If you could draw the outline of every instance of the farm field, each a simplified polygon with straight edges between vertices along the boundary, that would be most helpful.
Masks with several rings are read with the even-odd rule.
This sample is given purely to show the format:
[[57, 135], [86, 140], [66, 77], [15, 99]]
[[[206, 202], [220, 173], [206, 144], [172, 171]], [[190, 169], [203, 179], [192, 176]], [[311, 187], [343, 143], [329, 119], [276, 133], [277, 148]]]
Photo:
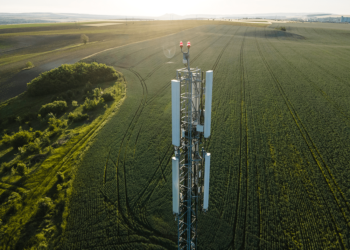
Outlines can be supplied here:
[[[87, 62], [97, 61], [113, 67], [124, 75], [127, 82], [126, 98], [118, 110], [101, 129], [86, 152], [75, 175], [68, 217], [57, 249], [176, 249], [177, 229], [172, 212], [171, 161], [173, 150], [171, 143], [171, 109], [170, 80], [175, 77], [175, 70], [182, 67], [182, 56], [178, 47], [178, 41], [191, 41], [191, 66], [214, 71], [213, 104], [211, 138], [205, 142], [205, 149], [212, 154], [209, 211], [200, 215], [198, 233], [198, 249], [350, 249], [350, 163], [348, 159], [350, 146], [350, 69], [350, 24], [285, 23], [286, 32], [279, 30], [281, 24], [273, 24], [267, 27], [257, 26], [239, 26], [232, 23], [211, 22], [164, 37], [103, 52], [83, 60]], [[4, 249], [11, 249], [15, 246], [9, 239], [4, 245]]]
[[[214, 69], [212, 136], [204, 145], [212, 155], [212, 162], [209, 212], [199, 217], [199, 249], [350, 249], [350, 192], [348, 180], [350, 176], [349, 161], [350, 136], [349, 117], [350, 72], [349, 67], [350, 46], [348, 42], [350, 35], [350, 26], [338, 24], [312, 24], [290, 23], [285, 25], [287, 32], [280, 31], [277, 24], [264, 28], [227, 25], [208, 25], [170, 36], [171, 41], [191, 41], [191, 65], [205, 70]], [[165, 38], [100, 54], [88, 59], [100, 61], [113, 66], [124, 74], [128, 82], [128, 96], [120, 110], [99, 134], [79, 169], [74, 185], [71, 208], [64, 237], [63, 247], [79, 249], [117, 248], [124, 249], [176, 249], [176, 225], [172, 214], [171, 195], [171, 170], [170, 159], [173, 153], [171, 142], [171, 130], [170, 81], [175, 75], [176, 68], [182, 67], [179, 48], [173, 58], [167, 58], [159, 45], [168, 43]]]
[[[0, 25], [0, 101], [4, 101], [17, 95], [26, 90], [26, 84], [41, 73], [59, 66], [66, 63], [71, 64], [76, 62], [85, 57], [104, 50], [168, 35], [210, 23], [209, 21], [155, 21], [131, 22], [127, 24], [116, 21], [115, 25], [99, 26], [86, 26], [89, 25], [96, 25], [111, 24], [111, 22], [93, 22], [46, 24], [6, 25]], [[88, 44], [84, 45], [80, 38], [82, 34], [88, 35], [89, 40]], [[27, 61], [31, 61], [35, 67], [28, 70], [23, 70]], [[238, 24], [241, 25], [250, 25], [248, 24]]]

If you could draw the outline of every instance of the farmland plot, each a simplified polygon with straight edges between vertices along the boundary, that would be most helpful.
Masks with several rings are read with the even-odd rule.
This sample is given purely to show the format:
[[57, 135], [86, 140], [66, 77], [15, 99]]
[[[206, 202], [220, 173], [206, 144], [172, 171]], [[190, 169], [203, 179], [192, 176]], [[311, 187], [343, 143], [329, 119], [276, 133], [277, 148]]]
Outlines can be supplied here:
[[162, 46], [170, 41], [191, 40], [191, 66], [214, 71], [212, 135], [204, 146], [212, 155], [212, 161], [209, 212], [199, 215], [199, 249], [350, 249], [350, 186], [349, 182], [350, 116], [349, 110], [350, 78], [349, 62], [350, 58], [350, 26], [338, 24], [286, 24], [286, 32], [277, 30], [279, 25], [275, 24], [267, 28], [226, 25], [211, 25], [199, 27], [163, 38], [102, 53], [88, 59], [112, 65], [124, 74], [128, 82], [127, 97], [119, 111], [102, 130], [89, 150], [77, 174], [66, 231], [63, 236], [63, 247], [70, 249], [175, 249], [177, 233], [171, 203], [171, 169], [170, 160], [173, 153], [171, 142], [171, 129], [170, 80], [175, 77], [175, 70], [181, 67], [182, 56], [178, 48], [173, 58], [165, 57]]

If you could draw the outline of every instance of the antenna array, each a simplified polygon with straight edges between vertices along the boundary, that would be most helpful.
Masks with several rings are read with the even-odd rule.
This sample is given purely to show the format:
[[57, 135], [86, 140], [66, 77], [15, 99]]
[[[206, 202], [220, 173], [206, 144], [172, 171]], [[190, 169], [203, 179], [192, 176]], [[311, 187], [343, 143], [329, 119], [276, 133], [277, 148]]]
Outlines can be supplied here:
[[[172, 99], [172, 141], [175, 151], [175, 157], [172, 158], [173, 200], [173, 213], [175, 214], [178, 228], [178, 249], [183, 249], [190, 250], [197, 249], [197, 224], [198, 212], [202, 210], [207, 212], [209, 204], [210, 154], [200, 147], [204, 140], [210, 136], [213, 71], [206, 71], [206, 80], [203, 79], [203, 74], [199, 68], [190, 68], [189, 58], [190, 42], [187, 42], [188, 52], [183, 54], [183, 62], [187, 68], [178, 69], [176, 79], [171, 81]], [[205, 97], [205, 110], [202, 104]], [[182, 52], [183, 43], [179, 42]], [[206, 85], [204, 89], [204, 82]]]

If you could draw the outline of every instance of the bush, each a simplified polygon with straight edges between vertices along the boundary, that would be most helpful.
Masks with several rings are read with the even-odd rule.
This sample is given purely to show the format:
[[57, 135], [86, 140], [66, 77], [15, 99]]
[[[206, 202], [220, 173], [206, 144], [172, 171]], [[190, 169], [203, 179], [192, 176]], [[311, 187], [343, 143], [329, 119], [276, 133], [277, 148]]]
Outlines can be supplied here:
[[116, 79], [120, 76], [113, 67], [109, 67], [104, 64], [93, 63], [89, 64], [83, 62], [79, 62], [71, 65], [65, 64], [57, 68], [43, 73], [39, 76], [31, 81], [28, 85], [28, 93], [32, 96], [36, 96], [43, 95], [65, 91], [73, 88], [82, 87], [89, 81], [93, 84], [112, 80]]
[[19, 175], [23, 176], [27, 174], [28, 170], [28, 169], [25, 163], [19, 163], [18, 162], [16, 171]]
[[58, 114], [63, 112], [67, 109], [67, 105], [66, 101], [54, 101], [54, 102], [43, 105], [39, 111], [39, 113], [43, 116], [51, 112], [52, 113]]
[[34, 64], [32, 62], [28, 61], [25, 66], [27, 67], [25, 68], [33, 68], [34, 66]]
[[32, 154], [36, 153], [40, 153], [40, 148], [41, 150], [40, 143], [40, 139], [36, 138], [34, 142], [29, 143], [26, 149], [27, 152]]
[[84, 101], [83, 107], [84, 111], [87, 111], [92, 110], [96, 108], [101, 104], [105, 101], [104, 100], [103, 98], [97, 99], [95, 98], [90, 100], [89, 98], [86, 98], [85, 103]]
[[26, 144], [27, 144], [32, 141], [33, 141], [34, 137], [32, 132], [27, 131], [20, 128], [20, 131], [12, 135], [4, 135], [3, 138], [4, 143], [9, 144], [15, 148], [21, 147]]
[[113, 101], [115, 100], [115, 96], [110, 92], [106, 92], [108, 93], [104, 93], [102, 96], [102, 97], [106, 102]]
[[49, 118], [48, 125], [49, 123], [49, 130], [52, 131], [57, 129], [58, 128], [62, 128], [67, 126], [67, 120], [62, 120], [52, 117], [54, 118]]
[[93, 96], [97, 98], [100, 97], [100, 96], [102, 92], [101, 88], [95, 88], [93, 91]]
[[43, 133], [40, 131], [38, 130], [34, 132], [34, 137], [36, 138], [40, 138], [41, 137]]
[[44, 215], [50, 210], [54, 207], [54, 203], [53, 202], [49, 197], [44, 197], [46, 198], [41, 198], [38, 202], [38, 206], [42, 213], [44, 213], [41, 215]]
[[81, 36], [81, 40], [85, 45], [88, 41], [89, 43], [89, 37], [87, 35], [83, 34]]
[[46, 146], [50, 145], [51, 142], [48, 136], [44, 136], [41, 138], [41, 142], [42, 146]]
[[69, 113], [68, 118], [70, 120], [74, 122], [77, 122], [85, 120], [89, 118], [89, 115], [85, 114], [80, 113], [82, 112], [71, 113], [73, 112]]
[[76, 101], [72, 101], [72, 106], [77, 107], [78, 106], [78, 102]]
[[286, 31], [286, 28], [284, 27], [279, 27], [278, 29], [282, 31]]

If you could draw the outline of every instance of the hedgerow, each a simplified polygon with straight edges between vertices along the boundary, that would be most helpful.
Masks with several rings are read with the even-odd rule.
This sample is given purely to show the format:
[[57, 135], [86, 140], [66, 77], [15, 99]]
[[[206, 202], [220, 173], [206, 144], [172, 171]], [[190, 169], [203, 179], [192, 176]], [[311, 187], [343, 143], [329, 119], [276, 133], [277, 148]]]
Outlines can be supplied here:
[[[72, 185], [77, 165], [85, 149], [89, 145], [92, 138], [124, 100], [126, 87], [124, 78], [120, 77], [117, 81], [109, 81], [96, 85], [87, 82], [81, 87], [46, 96], [33, 98], [27, 94], [16, 97], [13, 101], [0, 105], [0, 188], [7, 191], [1, 195], [0, 200], [0, 249], [3, 249], [3, 242], [11, 242], [8, 248], [29, 249], [53, 248], [56, 244], [60, 250], [60, 236], [65, 228], [65, 219], [69, 212], [69, 206], [68, 202], [72, 192]], [[104, 100], [101, 96], [111, 90], [115, 95], [115, 100], [107, 110], [103, 110]], [[90, 114], [83, 113], [83, 104], [86, 97], [93, 99], [86, 104], [87, 110], [98, 107]], [[18, 192], [18, 199], [11, 198], [14, 191]], [[26, 230], [28, 225], [34, 225], [35, 230]], [[10, 232], [17, 228], [18, 233], [11, 235]], [[13, 221], [21, 221], [21, 224], [16, 225]], [[91, 116], [88, 124], [83, 122]], [[82, 124], [72, 124], [80, 120]], [[35, 225], [31, 223], [34, 217]], [[86, 85], [86, 92], [82, 91]]]
[[57, 68], [44, 73], [43, 73], [29, 83], [27, 85], [29, 94], [32, 96], [37, 96], [60, 92], [85, 85], [88, 81], [89, 83], [94, 84], [111, 80], [118, 79], [119, 76], [115, 69], [104, 64], [93, 63], [89, 64], [81, 62], [70, 65], [64, 64]]

